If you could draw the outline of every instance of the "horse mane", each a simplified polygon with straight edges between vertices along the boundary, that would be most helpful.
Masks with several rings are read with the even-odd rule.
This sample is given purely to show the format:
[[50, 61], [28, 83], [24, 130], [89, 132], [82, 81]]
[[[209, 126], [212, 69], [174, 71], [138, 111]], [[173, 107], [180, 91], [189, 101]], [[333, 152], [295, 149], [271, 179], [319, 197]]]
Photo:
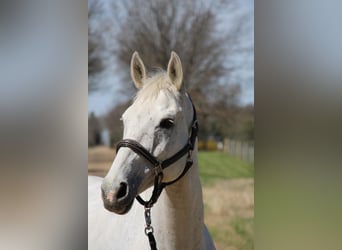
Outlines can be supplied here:
[[143, 81], [143, 86], [137, 93], [134, 101], [143, 102], [147, 100], [156, 99], [159, 93], [163, 90], [164, 90], [165, 94], [172, 98], [179, 99], [180, 94], [176, 87], [171, 81], [169, 77], [166, 72], [162, 70], [158, 70], [157, 72], [149, 76], [145, 79]]

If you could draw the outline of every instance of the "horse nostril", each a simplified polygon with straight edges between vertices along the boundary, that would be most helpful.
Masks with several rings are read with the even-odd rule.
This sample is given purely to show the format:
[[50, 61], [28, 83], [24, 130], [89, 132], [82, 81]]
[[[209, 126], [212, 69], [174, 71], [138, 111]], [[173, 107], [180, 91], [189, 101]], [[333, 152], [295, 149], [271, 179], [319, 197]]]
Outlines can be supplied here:
[[120, 185], [119, 189], [117, 193], [117, 197], [115, 198], [119, 199], [125, 197], [127, 194], [127, 184], [123, 182], [121, 182]]

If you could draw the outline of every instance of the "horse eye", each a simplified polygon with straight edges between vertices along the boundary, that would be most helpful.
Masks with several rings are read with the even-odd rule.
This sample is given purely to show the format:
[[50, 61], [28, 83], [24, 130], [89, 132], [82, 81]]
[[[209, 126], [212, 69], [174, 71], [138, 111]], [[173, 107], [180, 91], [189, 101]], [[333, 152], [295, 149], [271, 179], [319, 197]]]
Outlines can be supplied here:
[[165, 119], [164, 119], [160, 122], [159, 127], [161, 128], [170, 129], [174, 124], [174, 120], [173, 120], [169, 118]]

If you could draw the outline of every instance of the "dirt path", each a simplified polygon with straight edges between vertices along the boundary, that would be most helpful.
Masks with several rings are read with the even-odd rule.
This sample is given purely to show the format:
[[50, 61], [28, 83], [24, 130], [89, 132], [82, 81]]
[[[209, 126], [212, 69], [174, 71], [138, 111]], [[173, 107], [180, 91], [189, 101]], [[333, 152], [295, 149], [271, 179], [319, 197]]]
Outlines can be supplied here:
[[90, 175], [94, 175], [104, 177], [107, 173], [109, 169], [110, 168], [115, 156], [115, 150], [107, 147], [99, 146], [101, 147], [97, 147], [88, 149], [88, 174]]

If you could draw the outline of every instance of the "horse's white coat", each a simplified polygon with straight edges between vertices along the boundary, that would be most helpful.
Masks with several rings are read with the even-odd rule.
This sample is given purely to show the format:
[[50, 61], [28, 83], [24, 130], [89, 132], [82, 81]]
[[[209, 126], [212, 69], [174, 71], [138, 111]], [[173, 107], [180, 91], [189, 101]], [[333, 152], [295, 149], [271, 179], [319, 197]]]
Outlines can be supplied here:
[[[131, 68], [132, 77], [137, 87], [141, 88], [134, 103], [126, 111], [123, 115], [124, 129], [124, 138], [129, 138], [139, 142], [159, 159], [165, 159], [171, 156], [184, 146], [187, 141], [189, 130], [193, 115], [191, 103], [184, 90], [176, 81], [182, 78], [181, 65], [178, 57], [174, 52], [170, 60], [167, 73], [161, 73], [154, 77], [146, 79], [145, 68], [139, 56], [136, 52], [132, 57], [133, 73]], [[109, 172], [104, 179], [90, 176], [88, 180], [88, 249], [150, 249], [147, 238], [144, 232], [144, 208], [136, 200], [127, 214], [120, 215], [107, 211], [103, 206], [103, 202], [101, 198], [101, 187], [106, 190], [114, 190], [123, 181], [127, 182], [130, 190], [135, 196], [140, 193], [143, 198], [147, 200], [150, 196], [154, 173], [148, 169], [148, 162], [128, 148], [121, 148], [116, 157]], [[158, 249], [197, 249], [214, 249], [213, 243], [203, 221], [203, 206], [201, 185], [199, 180], [196, 145], [193, 155], [194, 164], [183, 178], [177, 182], [165, 188], [157, 202], [151, 210], [152, 222]], [[185, 165], [186, 157], [184, 157], [164, 170], [164, 181], [170, 181], [178, 177]], [[158, 129], [159, 122], [167, 117], [176, 120], [172, 130]], [[172, 78], [168, 72], [172, 70]], [[144, 67], [142, 69], [133, 67]]]

